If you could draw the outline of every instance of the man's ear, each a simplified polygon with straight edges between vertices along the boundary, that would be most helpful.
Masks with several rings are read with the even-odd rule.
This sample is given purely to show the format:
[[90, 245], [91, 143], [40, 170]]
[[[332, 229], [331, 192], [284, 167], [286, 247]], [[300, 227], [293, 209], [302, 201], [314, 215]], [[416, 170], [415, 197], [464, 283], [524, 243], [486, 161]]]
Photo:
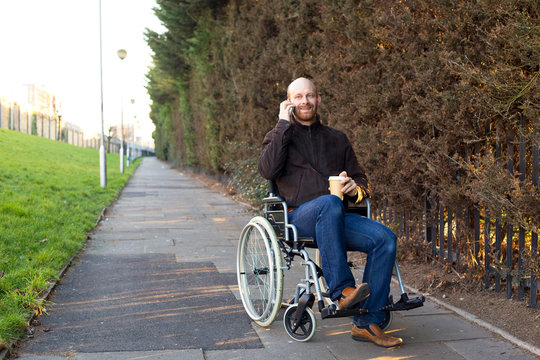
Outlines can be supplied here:
[[318, 106], [321, 102], [321, 96], [319, 95], [317, 95], [317, 104]]

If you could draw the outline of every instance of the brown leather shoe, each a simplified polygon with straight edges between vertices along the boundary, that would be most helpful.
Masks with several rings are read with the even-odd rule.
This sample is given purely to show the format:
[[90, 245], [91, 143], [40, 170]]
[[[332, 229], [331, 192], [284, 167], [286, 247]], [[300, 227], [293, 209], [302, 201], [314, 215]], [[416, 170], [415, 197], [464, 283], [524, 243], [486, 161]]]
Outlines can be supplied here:
[[404, 341], [400, 338], [391, 336], [386, 334], [382, 331], [378, 325], [372, 324], [367, 327], [358, 327], [353, 324], [352, 329], [352, 338], [357, 341], [370, 341], [379, 346], [386, 347], [393, 347], [399, 345]]
[[370, 292], [370, 288], [367, 283], [363, 283], [355, 287], [346, 287], [342, 292], [341, 298], [338, 301], [338, 309], [341, 310], [353, 308], [356, 305], [369, 296]]

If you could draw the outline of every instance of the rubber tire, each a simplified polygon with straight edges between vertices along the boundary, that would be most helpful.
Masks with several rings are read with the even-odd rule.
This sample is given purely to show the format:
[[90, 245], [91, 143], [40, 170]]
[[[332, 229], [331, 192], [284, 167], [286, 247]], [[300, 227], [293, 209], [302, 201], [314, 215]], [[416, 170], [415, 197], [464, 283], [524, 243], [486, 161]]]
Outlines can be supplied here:
[[[240, 236], [237, 253], [237, 277], [241, 299], [245, 309], [252, 320], [260, 326], [266, 327], [272, 324], [276, 318], [280, 310], [283, 292], [283, 278], [281, 250], [274, 231], [271, 225], [265, 218], [259, 216], [253, 218], [244, 228]], [[273, 272], [258, 273], [257, 269], [252, 269], [258, 259], [263, 262], [261, 270], [273, 269]], [[258, 289], [258, 295], [262, 295], [263, 300], [260, 306], [257, 305], [257, 300], [252, 293], [253, 288]], [[251, 274], [257, 285], [261, 279], [262, 287], [249, 282]], [[253, 250], [255, 245], [256, 252], [247, 250]]]
[[316, 321], [315, 316], [311, 308], [307, 307], [304, 309], [304, 313], [301, 320], [301, 327], [297, 328], [297, 331], [302, 329], [301, 333], [294, 332], [292, 328], [293, 322], [298, 305], [296, 304], [290, 306], [285, 312], [283, 318], [283, 323], [286, 331], [289, 336], [294, 340], [300, 342], [305, 342], [310, 340], [313, 336], [315, 332], [316, 326]]

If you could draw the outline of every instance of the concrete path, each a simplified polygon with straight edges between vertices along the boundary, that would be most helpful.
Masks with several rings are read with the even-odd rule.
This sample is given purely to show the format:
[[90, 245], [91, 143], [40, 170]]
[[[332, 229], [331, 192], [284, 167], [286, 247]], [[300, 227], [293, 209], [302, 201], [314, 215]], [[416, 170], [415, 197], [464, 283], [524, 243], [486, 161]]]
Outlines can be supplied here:
[[[184, 174], [153, 158], [145, 158], [116, 203], [107, 211], [105, 220], [101, 222], [81, 255], [70, 268], [52, 294], [48, 314], [39, 318], [33, 336], [16, 349], [20, 359], [30, 360], [153, 359], [229, 360], [236, 359], [410, 359], [538, 359], [490, 332], [472, 324], [448, 310], [428, 300], [424, 307], [407, 312], [395, 313], [390, 332], [405, 339], [400, 348], [386, 349], [367, 343], [353, 341], [350, 336], [350, 319], [317, 319], [317, 330], [312, 340], [306, 343], [293, 342], [284, 331], [280, 316], [269, 328], [261, 328], [251, 323], [238, 297], [235, 272], [236, 247], [241, 230], [254, 214], [248, 207], [237, 203]], [[298, 260], [291, 270], [285, 272], [285, 296], [291, 293], [302, 272]], [[393, 289], [394, 297], [399, 296], [397, 289]]]

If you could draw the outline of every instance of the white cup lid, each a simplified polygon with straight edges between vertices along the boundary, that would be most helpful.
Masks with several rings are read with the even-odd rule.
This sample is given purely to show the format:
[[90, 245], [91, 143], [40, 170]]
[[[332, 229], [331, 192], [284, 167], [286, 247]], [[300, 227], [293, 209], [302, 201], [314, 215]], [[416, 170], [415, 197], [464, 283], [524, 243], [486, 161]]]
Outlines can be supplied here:
[[328, 180], [330, 181], [335, 180], [337, 180], [342, 181], [346, 179], [345, 177], [341, 176], [330, 176]]

